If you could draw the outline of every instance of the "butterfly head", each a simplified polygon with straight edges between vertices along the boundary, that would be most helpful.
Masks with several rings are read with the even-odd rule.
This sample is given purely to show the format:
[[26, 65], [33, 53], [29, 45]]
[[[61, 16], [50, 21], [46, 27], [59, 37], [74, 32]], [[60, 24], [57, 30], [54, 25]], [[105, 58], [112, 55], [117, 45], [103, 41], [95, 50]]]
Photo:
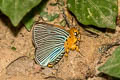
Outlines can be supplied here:
[[73, 27], [73, 28], [70, 29], [70, 35], [75, 36], [77, 37], [79, 33], [78, 29]]

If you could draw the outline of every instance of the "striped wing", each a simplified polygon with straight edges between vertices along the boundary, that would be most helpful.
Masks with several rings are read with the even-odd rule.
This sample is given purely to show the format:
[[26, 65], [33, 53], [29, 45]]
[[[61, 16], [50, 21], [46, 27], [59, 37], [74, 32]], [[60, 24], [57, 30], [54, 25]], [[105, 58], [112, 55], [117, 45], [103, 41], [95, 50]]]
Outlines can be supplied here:
[[50, 63], [54, 63], [58, 62], [63, 55], [64, 51], [64, 43], [69, 35], [69, 33], [62, 29], [57, 27], [52, 27], [54, 26], [49, 24], [43, 23], [39, 23], [35, 25], [33, 32], [33, 40], [36, 48], [35, 59], [37, 63], [44, 67], [45, 66], [46, 66]]

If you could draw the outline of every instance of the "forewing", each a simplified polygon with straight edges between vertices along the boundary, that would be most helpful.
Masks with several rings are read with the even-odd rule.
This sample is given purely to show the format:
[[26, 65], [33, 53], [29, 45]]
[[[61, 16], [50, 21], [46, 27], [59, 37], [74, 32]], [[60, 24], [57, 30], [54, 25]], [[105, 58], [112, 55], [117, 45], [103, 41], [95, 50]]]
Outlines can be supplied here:
[[64, 43], [69, 35], [69, 33], [62, 29], [57, 27], [53, 27], [53, 25], [43, 23], [39, 23], [34, 26], [33, 35], [33, 39], [36, 49], [36, 56], [35, 58], [38, 63], [42, 66], [47, 66], [49, 62], [50, 63], [54, 61], [59, 57], [64, 54], [62, 54], [64, 51]]

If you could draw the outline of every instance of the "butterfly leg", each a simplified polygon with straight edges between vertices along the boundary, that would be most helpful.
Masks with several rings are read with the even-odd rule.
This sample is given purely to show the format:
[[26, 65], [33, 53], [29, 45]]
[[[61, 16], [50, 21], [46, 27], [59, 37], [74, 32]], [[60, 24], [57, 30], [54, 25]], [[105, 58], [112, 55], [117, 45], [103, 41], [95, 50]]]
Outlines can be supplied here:
[[46, 65], [50, 68], [51, 68], [55, 65], [51, 64]]
[[68, 57], [68, 53], [65, 53], [65, 56]]
[[72, 45], [71, 49], [73, 50], [77, 50], [75, 51], [80, 52], [79, 47], [75, 44], [73, 45]]
[[65, 52], [65, 56], [68, 57], [68, 55], [69, 49], [67, 48]]
[[79, 36], [77, 40], [80, 41], [81, 41], [81, 36]]
[[75, 50], [78, 52], [80, 52], [78, 45], [77, 47], [76, 45]]
[[79, 47], [76, 45], [75, 50], [80, 53], [80, 55], [83, 57], [85, 57], [82, 53], [81, 55]]

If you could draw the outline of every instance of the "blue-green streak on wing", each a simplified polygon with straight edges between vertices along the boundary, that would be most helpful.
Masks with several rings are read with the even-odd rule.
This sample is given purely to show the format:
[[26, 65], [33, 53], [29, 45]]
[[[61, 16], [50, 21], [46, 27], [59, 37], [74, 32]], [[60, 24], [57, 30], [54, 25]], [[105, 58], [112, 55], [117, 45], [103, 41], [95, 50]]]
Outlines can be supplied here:
[[33, 39], [36, 49], [35, 55], [35, 59], [37, 63], [44, 67], [48, 65], [49, 63], [53, 63], [53, 64], [58, 62], [62, 57], [64, 52], [64, 43], [69, 35], [69, 33], [62, 29], [57, 27], [52, 27], [54, 26], [49, 24], [43, 23], [38, 23], [36, 24], [35, 24], [33, 32]]

